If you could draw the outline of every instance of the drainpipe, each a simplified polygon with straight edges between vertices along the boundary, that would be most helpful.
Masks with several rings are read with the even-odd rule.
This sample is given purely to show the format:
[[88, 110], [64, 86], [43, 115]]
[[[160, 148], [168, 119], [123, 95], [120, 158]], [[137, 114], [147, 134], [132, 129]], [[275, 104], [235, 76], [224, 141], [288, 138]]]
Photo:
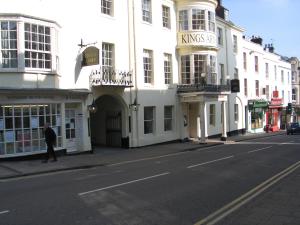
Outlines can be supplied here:
[[[134, 0], [128, 0], [128, 12], [132, 11], [132, 21], [130, 21], [130, 13], [128, 14], [129, 38], [129, 52], [130, 58], [129, 56], [130, 61], [129, 61], [131, 66], [132, 63], [134, 64], [133, 68], [134, 80], [134, 94], [135, 96], [133, 99], [132, 94], [131, 87], [130, 90], [130, 104], [132, 104], [134, 99], [134, 102], [138, 103], [138, 95], [137, 76], [136, 49], [136, 38], [135, 25], [136, 27], [135, 20], [135, 11]], [[136, 132], [136, 143], [138, 147], [139, 145], [139, 135], [138, 110], [138, 106], [136, 111], [135, 109], [135, 122], [136, 128], [135, 126]], [[133, 43], [133, 58], [132, 60], [131, 53], [131, 43]], [[133, 126], [131, 131], [132, 135], [132, 140], [134, 135], [133, 130]], [[130, 9], [130, 4], [132, 4], [131, 6], [131, 11]], [[130, 119], [133, 120], [133, 118]]]
[[[225, 34], [226, 50], [226, 74], [229, 75], [228, 57], [228, 41], [227, 36], [228, 30], [227, 32], [227, 28], [225, 25]], [[228, 96], [228, 105], [227, 107], [228, 111], [227, 109], [228, 113], [228, 131], [230, 131], [231, 130], [230, 125], [231, 124], [230, 117], [230, 96]], [[225, 122], [224, 120], [223, 122]]]

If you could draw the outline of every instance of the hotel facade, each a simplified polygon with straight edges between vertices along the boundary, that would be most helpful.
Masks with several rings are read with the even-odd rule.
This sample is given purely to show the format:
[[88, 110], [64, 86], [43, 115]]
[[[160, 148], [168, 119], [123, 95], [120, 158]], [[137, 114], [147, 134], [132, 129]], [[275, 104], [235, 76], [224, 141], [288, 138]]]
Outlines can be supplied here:
[[21, 156], [41, 153], [46, 150], [43, 133], [43, 125], [49, 122], [57, 134], [56, 150], [65, 149], [67, 153], [77, 151], [90, 151], [93, 145], [130, 148], [178, 140], [198, 139], [204, 143], [208, 137], [220, 137], [223, 141], [230, 135], [248, 132], [262, 132], [267, 123], [272, 131], [278, 130], [286, 120], [283, 109], [291, 100], [291, 64], [274, 52], [274, 47], [270, 45], [263, 46], [261, 39], [257, 37], [247, 38], [243, 36], [244, 30], [230, 21], [227, 9], [223, 7], [220, 1], [212, 0], [102, 0], [74, 1], [67, 12], [58, 0], [29, 0], [25, 2], [17, 0], [12, 0], [1, 6], [0, 17], [1, 30], [0, 63], [0, 158]]

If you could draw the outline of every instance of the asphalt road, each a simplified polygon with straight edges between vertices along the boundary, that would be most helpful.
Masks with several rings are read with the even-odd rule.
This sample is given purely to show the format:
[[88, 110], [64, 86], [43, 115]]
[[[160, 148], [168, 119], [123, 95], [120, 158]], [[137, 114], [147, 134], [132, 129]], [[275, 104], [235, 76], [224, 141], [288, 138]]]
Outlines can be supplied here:
[[[239, 225], [239, 218], [234, 212], [238, 209], [243, 208], [254, 194], [258, 199], [263, 188], [268, 189], [285, 180], [278, 176], [274, 177], [280, 173], [287, 175], [293, 172], [286, 169], [293, 165], [298, 165], [300, 158], [300, 135], [289, 136], [281, 135], [255, 140], [217, 146], [191, 151], [172, 154], [147, 160], [143, 159], [90, 169], [72, 171], [7, 180], [0, 183], [0, 225], [125, 225], [173, 225], [210, 224], [206, 221], [222, 224], [223, 219], [234, 218], [230, 223]], [[276, 177], [278, 183], [271, 184]], [[244, 194], [250, 192], [249, 196]]]

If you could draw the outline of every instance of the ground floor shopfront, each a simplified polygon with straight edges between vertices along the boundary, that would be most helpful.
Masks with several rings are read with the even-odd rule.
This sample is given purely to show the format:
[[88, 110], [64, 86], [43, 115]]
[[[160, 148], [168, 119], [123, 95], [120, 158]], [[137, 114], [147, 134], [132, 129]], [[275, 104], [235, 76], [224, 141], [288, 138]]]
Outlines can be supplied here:
[[250, 124], [248, 126], [248, 132], [252, 133], [263, 132], [266, 125], [266, 112], [268, 108], [268, 102], [265, 100], [262, 99], [258, 100], [249, 100], [248, 103], [248, 116]]
[[32, 89], [21, 89], [15, 90], [7, 89], [5, 90], [0, 90], [0, 158], [12, 157], [36, 154], [42, 153], [46, 151], [46, 147], [43, 130], [45, 123], [49, 123], [56, 133], [57, 137], [55, 149], [57, 150], [64, 149], [68, 152], [77, 151], [86, 151], [91, 150], [88, 134], [87, 112], [85, 104], [85, 100], [88, 93], [86, 90], [76, 90], [78, 91], [51, 89], [44, 90]]

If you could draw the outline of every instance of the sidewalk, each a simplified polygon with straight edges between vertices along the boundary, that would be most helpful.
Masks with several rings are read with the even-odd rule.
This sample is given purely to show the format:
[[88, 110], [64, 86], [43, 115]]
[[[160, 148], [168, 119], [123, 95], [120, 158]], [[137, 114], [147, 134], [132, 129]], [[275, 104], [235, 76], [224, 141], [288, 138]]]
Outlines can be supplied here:
[[[217, 139], [208, 139], [207, 144], [200, 144], [196, 142], [179, 142], [155, 145], [131, 149], [111, 148], [99, 148], [94, 151], [94, 153], [88, 153], [72, 155], [66, 155], [59, 157], [57, 162], [41, 163], [42, 159], [10, 161], [0, 161], [0, 180], [5, 179], [38, 174], [61, 171], [97, 167], [116, 163], [160, 156], [185, 151], [190, 151], [202, 148], [223, 144], [225, 143]], [[236, 142], [244, 140], [255, 139], [263, 137], [283, 134], [285, 132], [281, 131], [281, 132], [270, 133], [250, 134], [229, 137], [227, 141], [234, 141]]]

